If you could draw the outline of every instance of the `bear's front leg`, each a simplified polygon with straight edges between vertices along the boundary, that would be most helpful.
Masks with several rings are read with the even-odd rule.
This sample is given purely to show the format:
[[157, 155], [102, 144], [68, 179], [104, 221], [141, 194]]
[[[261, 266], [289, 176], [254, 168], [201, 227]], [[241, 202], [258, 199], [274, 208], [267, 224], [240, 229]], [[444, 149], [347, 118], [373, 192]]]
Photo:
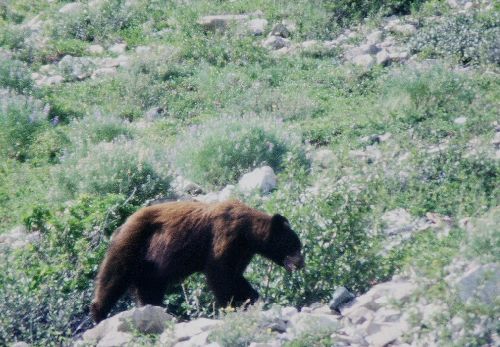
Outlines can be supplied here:
[[238, 307], [246, 302], [253, 303], [257, 300], [259, 296], [257, 292], [243, 276], [232, 272], [226, 267], [214, 267], [207, 271], [206, 275], [208, 283], [215, 296], [217, 303], [220, 307], [225, 307], [229, 306]]

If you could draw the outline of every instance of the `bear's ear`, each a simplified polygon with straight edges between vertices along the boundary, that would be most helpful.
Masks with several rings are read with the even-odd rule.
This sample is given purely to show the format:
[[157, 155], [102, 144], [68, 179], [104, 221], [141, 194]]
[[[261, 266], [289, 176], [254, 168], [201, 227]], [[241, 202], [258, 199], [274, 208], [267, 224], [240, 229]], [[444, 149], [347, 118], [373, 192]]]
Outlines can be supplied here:
[[279, 214], [275, 214], [272, 216], [271, 223], [273, 230], [281, 229], [284, 226], [290, 228], [290, 225], [287, 219], [283, 216]]

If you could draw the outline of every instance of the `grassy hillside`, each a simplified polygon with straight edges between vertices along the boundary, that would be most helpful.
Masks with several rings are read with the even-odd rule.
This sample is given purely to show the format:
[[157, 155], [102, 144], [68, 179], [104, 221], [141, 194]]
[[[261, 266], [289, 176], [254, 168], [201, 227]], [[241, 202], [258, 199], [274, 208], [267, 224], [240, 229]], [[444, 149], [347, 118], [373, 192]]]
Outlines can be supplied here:
[[[260, 258], [253, 261], [246, 274], [267, 302], [299, 306], [329, 299], [335, 287], [342, 285], [359, 294], [410, 265], [440, 279], [442, 269], [469, 245], [481, 243], [481, 251], [471, 251], [472, 257], [498, 254], [498, 224], [485, 222], [491, 231], [472, 243], [461, 219], [498, 220], [500, 101], [498, 4], [458, 10], [441, 1], [233, 1], [99, 0], [83, 2], [7, 0], [0, 2], [0, 238], [20, 230], [23, 237], [37, 240], [16, 248], [0, 242], [0, 344], [21, 340], [37, 344], [59, 344], [90, 326], [87, 316], [95, 275], [112, 233], [133, 211], [156, 199], [177, 197], [172, 182], [179, 175], [198, 184], [205, 192], [220, 190], [254, 168], [270, 164], [278, 175], [278, 188], [266, 196], [234, 194], [254, 207], [286, 215], [303, 240], [308, 264], [305, 272], [291, 275]], [[451, 230], [444, 236], [429, 227], [390, 248], [383, 214], [401, 208], [416, 219], [435, 214], [451, 220]], [[382, 29], [382, 35], [409, 56], [366, 65], [349, 58], [348, 51], [364, 43], [368, 34], [385, 27], [391, 14], [416, 30]], [[216, 314], [202, 277], [192, 277], [165, 299], [171, 313], [185, 318]], [[213, 29], [198, 23], [203, 15], [244, 14], [268, 21], [262, 36], [249, 32], [246, 22], [230, 21], [226, 27]], [[278, 23], [286, 28], [285, 49], [272, 50], [262, 43]], [[115, 311], [132, 304], [125, 298]], [[342, 36], [345, 43], [333, 43]]]

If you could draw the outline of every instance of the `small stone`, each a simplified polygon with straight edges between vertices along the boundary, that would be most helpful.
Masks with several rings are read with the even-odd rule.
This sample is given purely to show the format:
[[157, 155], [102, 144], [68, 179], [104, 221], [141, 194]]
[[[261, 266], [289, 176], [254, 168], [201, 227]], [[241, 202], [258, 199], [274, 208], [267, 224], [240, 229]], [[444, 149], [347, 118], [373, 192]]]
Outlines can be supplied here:
[[72, 15], [77, 13], [81, 11], [82, 7], [82, 3], [78, 2], [73, 2], [69, 3], [60, 8], [58, 12], [62, 14], [68, 15]]
[[249, 14], [242, 14], [238, 15], [232, 14], [227, 14], [225, 15], [212, 15], [201, 17], [197, 22], [197, 24], [201, 25], [205, 30], [209, 31], [224, 30], [228, 27], [231, 22], [241, 22], [249, 18]]
[[220, 320], [215, 320], [204, 318], [199, 318], [192, 321], [180, 323], [176, 324], [174, 330], [174, 335], [177, 341], [182, 341], [191, 338], [192, 340], [192, 336], [205, 332], [214, 327], [222, 323]]
[[283, 307], [281, 311], [281, 315], [283, 319], [288, 320], [293, 316], [298, 313], [298, 310], [294, 307]]
[[493, 263], [489, 263], [491, 264], [477, 265], [473, 267], [462, 276], [456, 280], [456, 285], [460, 298], [465, 302], [466, 302], [474, 298], [478, 299], [486, 304], [492, 304], [500, 295], [500, 265]]
[[367, 54], [362, 54], [364, 55], [359, 55], [353, 58], [352, 61], [353, 64], [364, 67], [364, 68], [369, 69], [375, 64], [375, 60], [371, 55]]
[[331, 168], [334, 166], [335, 160], [335, 155], [333, 151], [329, 149], [321, 149], [313, 153], [312, 157], [313, 161], [313, 164], [319, 168], [320, 169], [326, 169]]
[[366, 40], [368, 44], [373, 45], [381, 41], [382, 40], [383, 32], [379, 30], [376, 30], [367, 35]]
[[277, 179], [275, 174], [272, 168], [268, 166], [264, 166], [256, 169], [251, 172], [244, 174], [240, 179], [238, 183], [238, 187], [242, 192], [247, 193], [257, 190], [264, 194], [268, 193], [275, 188], [277, 183]]
[[135, 52], [140, 55], [145, 55], [150, 54], [152, 50], [151, 46], [138, 46], [135, 48]]
[[415, 34], [417, 30], [415, 26], [412, 24], [397, 24], [392, 26], [391, 25], [390, 30], [391, 32], [398, 33], [403, 35], [408, 36]]
[[356, 297], [344, 287], [338, 287], [335, 291], [333, 295], [332, 299], [329, 304], [330, 309], [333, 310], [337, 311], [340, 307], [342, 305], [352, 300]]
[[459, 117], [455, 119], [454, 118], [454, 123], [458, 125], [462, 125], [466, 123], [467, 121], [467, 117], [463, 116], [462, 116], [460, 117]]
[[20, 342], [16, 342], [10, 345], [10, 347], [30, 347], [31, 345], [23, 341], [18, 341]]
[[317, 314], [312, 314], [300, 312], [292, 317], [289, 323], [290, 325], [290, 331], [294, 333], [296, 336], [307, 332], [312, 330], [317, 331], [329, 332], [331, 333], [337, 330], [341, 326], [337, 317], [333, 315]]
[[218, 197], [218, 201], [224, 201], [229, 200], [232, 196], [236, 188], [234, 185], [228, 185], [225, 187], [219, 192]]
[[112, 53], [119, 54], [117, 55], [125, 53], [127, 46], [127, 44], [125, 43], [117, 43], [112, 46], [108, 48], [108, 51]]
[[92, 73], [91, 78], [93, 79], [97, 79], [99, 78], [113, 76], [117, 74], [117, 72], [116, 68], [112, 67], [106, 67], [97, 69]]
[[278, 36], [269, 36], [267, 39], [262, 42], [263, 47], [276, 50], [287, 47], [290, 47], [290, 42], [288, 39]]
[[389, 65], [391, 61], [389, 53], [384, 49], [377, 53], [376, 58], [376, 62], [378, 65], [382, 65], [384, 66]]
[[248, 29], [251, 34], [256, 36], [263, 35], [268, 24], [268, 20], [260, 18], [256, 18], [248, 21], [247, 24]]
[[287, 27], [283, 24], [281, 23], [277, 23], [273, 28], [270, 33], [270, 36], [276, 36], [284, 38], [286, 38], [290, 37], [290, 32]]
[[382, 347], [392, 342], [404, 334], [404, 326], [397, 324], [386, 324], [378, 327], [379, 331], [372, 334], [366, 337], [366, 341], [368, 342], [370, 346], [377, 347]]
[[97, 55], [104, 53], [104, 49], [101, 45], [97, 44], [93, 44], [95, 45], [91, 45], [87, 48], [87, 52], [90, 54]]

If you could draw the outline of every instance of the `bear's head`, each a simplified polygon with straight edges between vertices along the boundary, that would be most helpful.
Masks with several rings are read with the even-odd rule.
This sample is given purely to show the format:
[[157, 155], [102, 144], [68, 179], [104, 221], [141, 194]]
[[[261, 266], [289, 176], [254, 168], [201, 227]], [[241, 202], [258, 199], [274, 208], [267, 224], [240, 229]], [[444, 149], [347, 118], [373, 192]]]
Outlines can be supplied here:
[[304, 258], [301, 252], [302, 246], [298, 236], [291, 228], [290, 224], [286, 218], [276, 213], [271, 219], [269, 235], [266, 241], [266, 246], [263, 255], [269, 258], [279, 265], [284, 267], [288, 271], [292, 271], [300, 269], [304, 267]]

